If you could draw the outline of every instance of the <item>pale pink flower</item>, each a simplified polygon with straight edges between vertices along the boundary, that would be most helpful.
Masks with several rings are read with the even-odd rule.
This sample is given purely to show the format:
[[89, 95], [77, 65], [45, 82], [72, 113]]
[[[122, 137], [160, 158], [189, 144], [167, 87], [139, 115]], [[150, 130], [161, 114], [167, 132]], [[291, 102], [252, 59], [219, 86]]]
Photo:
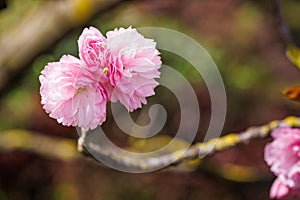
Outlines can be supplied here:
[[94, 79], [94, 76], [87, 70], [82, 61], [72, 56], [68, 55], [61, 58], [59, 62], [55, 62], [49, 63], [41, 73], [40, 79], [41, 85], [40, 91], [43, 107], [50, 116], [51, 117], [56, 119], [60, 123], [67, 126], [78, 126], [87, 130], [96, 128], [96, 126], [102, 124], [106, 118], [106, 104], [109, 98], [109, 94], [107, 89], [101, 83]]
[[300, 197], [300, 130], [295, 128], [281, 127], [274, 131], [271, 134], [274, 139], [271, 143], [266, 145], [264, 154], [265, 160], [270, 167], [271, 171], [278, 177], [273, 184], [270, 195], [271, 199], [275, 197], [279, 199], [281, 198], [285, 199], [290, 198]]
[[119, 101], [131, 111], [138, 108], [147, 103], [146, 97], [154, 95], [154, 89], [158, 84], [154, 78], [159, 78], [160, 74], [158, 70], [161, 65], [160, 53], [156, 48], [156, 44], [153, 40], [145, 38], [134, 29], [130, 27], [127, 29], [121, 28], [107, 33], [106, 39], [97, 28], [92, 27], [84, 29], [78, 40], [79, 52], [80, 60], [72, 56], [63, 56], [59, 62], [49, 63], [42, 72], [40, 78], [41, 86], [40, 91], [42, 98], [41, 102], [45, 110], [49, 113], [50, 117], [55, 118], [60, 123], [67, 126], [78, 126], [87, 130], [96, 128], [97, 125], [101, 125], [105, 120], [106, 116], [106, 103], [110, 100], [114, 101]]
[[132, 111], [138, 108], [141, 108], [142, 104], [146, 104], [147, 102], [146, 98], [155, 94], [154, 89], [158, 84], [154, 78], [159, 78], [160, 74], [158, 70], [161, 66], [161, 61], [158, 50], [156, 48], [156, 43], [151, 39], [146, 39], [134, 29], [130, 27], [126, 29], [122, 28], [107, 32], [106, 48], [107, 54], [108, 75], [110, 83], [114, 89], [112, 93], [111, 101], [115, 102], [119, 101], [126, 106], [129, 111]]
[[[106, 47], [106, 39], [99, 30], [93, 27], [89, 27], [91, 28], [85, 28], [80, 36], [78, 40], [79, 54], [80, 59], [84, 61], [86, 65], [87, 68], [92, 71], [95, 72], [97, 71], [101, 73], [106, 66], [105, 65], [106, 58], [105, 51], [104, 51]], [[100, 78], [99, 74], [97, 74], [99, 77]]]

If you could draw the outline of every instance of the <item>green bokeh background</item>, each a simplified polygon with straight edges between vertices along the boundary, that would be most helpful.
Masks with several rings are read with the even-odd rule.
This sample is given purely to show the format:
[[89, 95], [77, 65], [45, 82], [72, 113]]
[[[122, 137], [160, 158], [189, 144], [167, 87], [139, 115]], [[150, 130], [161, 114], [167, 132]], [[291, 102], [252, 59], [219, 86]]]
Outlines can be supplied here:
[[[104, 33], [116, 27], [142, 27], [149, 26], [170, 28], [191, 36], [204, 46], [219, 68], [225, 84], [228, 101], [228, 110], [223, 134], [245, 130], [248, 126], [263, 124], [274, 119], [281, 119], [289, 115], [299, 115], [299, 104], [289, 100], [281, 95], [282, 89], [299, 84], [300, 72], [286, 59], [284, 46], [271, 12], [271, 3], [266, 1], [230, 0], [221, 1], [215, 0], [154, 0], [152, 1], [129, 1], [114, 9], [96, 17], [83, 26], [95, 26]], [[144, 174], [127, 174], [100, 166], [88, 160], [68, 161], [46, 158], [35, 152], [22, 151], [0, 152], [0, 199], [129, 199], [139, 199], [143, 200], [158, 199], [267, 199], [269, 187], [274, 178], [263, 161], [263, 148], [268, 139], [250, 143], [215, 155], [209, 158], [222, 164], [229, 163], [257, 168], [261, 174], [261, 179], [248, 182], [239, 182], [220, 177], [206, 169], [180, 170], [168, 170]], [[68, 138], [76, 140], [78, 136], [75, 129], [63, 127], [47, 116], [40, 105], [38, 75], [48, 62], [57, 61], [64, 54], [78, 55], [77, 40], [83, 29], [77, 29], [69, 33], [52, 47], [36, 58], [17, 85], [11, 90], [0, 97], [0, 131], [12, 129], [25, 129], [39, 132], [50, 137]], [[175, 68], [188, 78], [197, 93], [200, 103], [202, 121], [196, 141], [200, 141], [209, 121], [209, 97], [205, 86], [188, 62], [162, 50], [162, 59], [164, 63]], [[7, 0], [8, 7], [0, 11], [0, 35], [22, 22], [23, 18], [47, 0]], [[287, 0], [282, 3], [283, 15], [296, 41], [300, 41], [300, 29], [299, 16], [300, 2], [295, 0]], [[172, 105], [167, 105], [172, 117], [164, 130], [164, 134], [172, 135], [176, 126], [177, 107]], [[111, 136], [117, 143], [126, 144], [128, 138], [123, 135], [108, 121], [103, 127], [113, 130]], [[169, 95], [161, 94], [151, 98], [150, 102], [159, 102], [167, 104]]]

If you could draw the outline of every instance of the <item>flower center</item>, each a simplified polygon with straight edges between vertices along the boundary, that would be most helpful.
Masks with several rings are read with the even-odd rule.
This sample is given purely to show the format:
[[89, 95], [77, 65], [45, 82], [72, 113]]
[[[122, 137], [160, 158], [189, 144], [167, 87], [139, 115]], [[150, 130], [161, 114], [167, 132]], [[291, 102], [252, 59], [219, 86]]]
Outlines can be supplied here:
[[75, 96], [78, 96], [76, 95], [81, 94], [87, 91], [87, 87], [80, 87], [82, 88], [78, 88], [76, 91]]
[[106, 68], [103, 68], [103, 73], [107, 75], [108, 71], [108, 67], [104, 67]]

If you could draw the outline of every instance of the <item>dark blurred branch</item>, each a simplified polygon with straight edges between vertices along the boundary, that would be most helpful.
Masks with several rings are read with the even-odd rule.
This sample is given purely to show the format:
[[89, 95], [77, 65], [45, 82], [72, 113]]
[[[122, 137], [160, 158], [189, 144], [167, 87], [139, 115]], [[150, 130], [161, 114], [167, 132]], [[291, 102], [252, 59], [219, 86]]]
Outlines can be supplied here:
[[1, 51], [0, 58], [0, 96], [4, 94], [15, 84], [16, 85], [26, 70], [37, 56], [48, 49], [65, 36], [69, 32], [74, 29], [82, 26], [94, 16], [110, 11], [125, 2], [127, 0], [63, 0], [59, 1], [46, 1], [40, 5], [39, 9], [35, 12], [23, 19], [18, 26], [11, 30], [7, 30], [0, 35], [0, 47]]
[[273, 13], [278, 25], [281, 36], [286, 46], [287, 46], [292, 43], [294, 43], [294, 42], [289, 29], [282, 16], [281, 8], [280, 4], [280, 0], [270, 0], [272, 1], [273, 9]]
[[264, 138], [269, 136], [270, 132], [276, 129], [281, 126], [296, 127], [300, 127], [300, 118], [294, 117], [288, 117], [283, 120], [276, 120], [262, 126], [248, 128], [246, 131], [239, 133], [234, 133], [228, 134], [219, 138], [215, 138], [203, 143], [197, 143], [188, 148], [180, 149], [171, 153], [160, 155], [156, 157], [138, 158], [127, 157], [100, 146], [96, 146], [92, 143], [88, 143], [84, 142], [85, 138], [85, 134], [82, 134], [82, 138], [78, 139], [78, 150], [82, 152], [86, 156], [93, 158], [96, 162], [101, 162], [89, 153], [88, 149], [96, 153], [102, 158], [110, 160], [111, 162], [130, 170], [142, 170], [149, 171], [152, 169], [158, 169], [168, 165], [168, 163], [172, 163], [172, 165], [176, 165], [184, 161], [189, 160], [197, 159], [207, 155], [213, 154], [213, 153], [218, 151], [222, 151], [240, 144], [248, 143], [253, 140], [259, 138]]
[[81, 157], [77, 150], [75, 141], [71, 139], [67, 139], [51, 137], [35, 132], [23, 130], [9, 130], [5, 131], [0, 131], [0, 151], [12, 151], [19, 150], [32, 152], [45, 157], [50, 158], [66, 161], [70, 161], [79, 159]]
[[7, 7], [7, 3], [6, 0], [0, 0], [0, 10], [5, 9]]

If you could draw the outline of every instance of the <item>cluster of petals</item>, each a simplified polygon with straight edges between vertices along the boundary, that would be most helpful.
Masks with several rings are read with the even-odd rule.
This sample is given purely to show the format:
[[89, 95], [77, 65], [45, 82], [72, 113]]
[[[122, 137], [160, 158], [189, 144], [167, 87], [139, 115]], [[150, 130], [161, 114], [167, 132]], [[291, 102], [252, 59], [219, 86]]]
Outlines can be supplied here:
[[55, 62], [49, 63], [41, 73], [40, 80], [41, 86], [40, 90], [41, 100], [43, 107], [49, 115], [60, 123], [67, 126], [78, 126], [87, 130], [95, 128], [106, 120], [106, 105], [108, 101], [116, 102], [119, 101], [130, 111], [140, 108], [147, 103], [146, 98], [154, 94], [154, 89], [158, 84], [156, 80], [160, 75], [159, 69], [161, 65], [160, 53], [156, 48], [156, 43], [151, 39], [146, 39], [134, 29], [130, 27], [126, 29], [122, 28], [107, 32], [105, 38], [98, 29], [92, 27], [84, 29], [78, 40], [79, 52], [79, 59], [75, 57], [68, 55], [63, 56], [59, 62]]
[[300, 199], [300, 129], [294, 128], [284, 127], [278, 128], [280, 129], [274, 130], [271, 134], [274, 140], [270, 143], [266, 145], [264, 154], [265, 160], [270, 167], [271, 170], [277, 177], [271, 187], [270, 194], [270, 198], [283, 199]]

